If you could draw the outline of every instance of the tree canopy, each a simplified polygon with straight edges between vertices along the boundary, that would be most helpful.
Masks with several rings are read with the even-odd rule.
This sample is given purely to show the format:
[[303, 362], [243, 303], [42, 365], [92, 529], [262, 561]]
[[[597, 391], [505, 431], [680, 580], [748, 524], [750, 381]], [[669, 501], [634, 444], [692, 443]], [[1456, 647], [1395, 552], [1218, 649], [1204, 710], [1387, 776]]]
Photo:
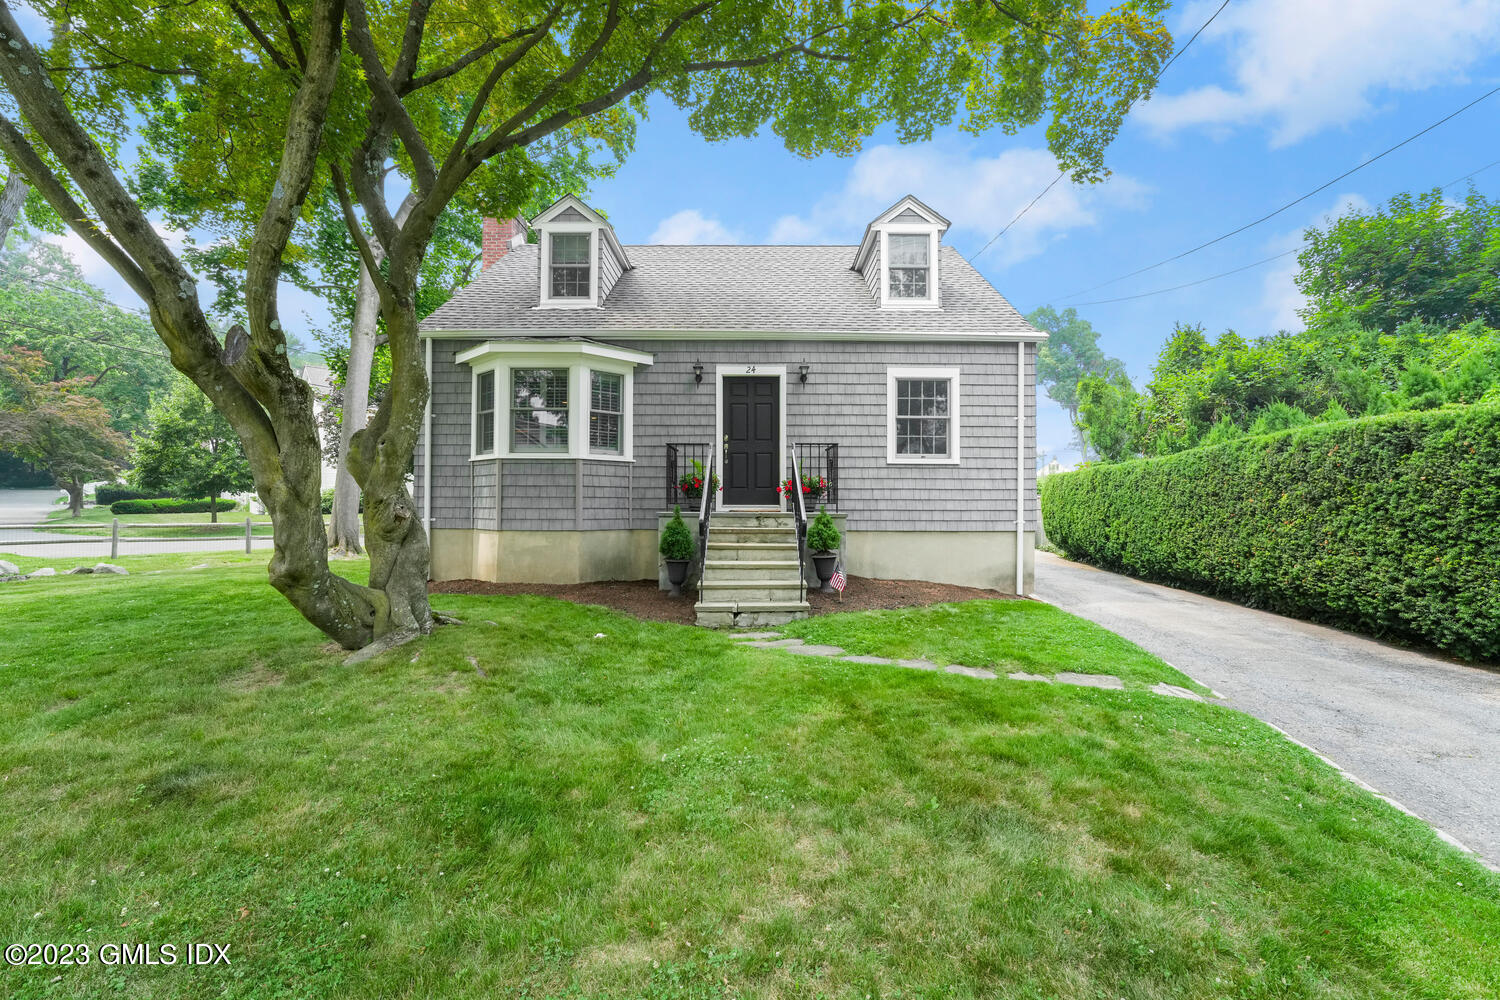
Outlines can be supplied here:
[[[213, 501], [226, 494], [251, 490], [255, 484], [241, 445], [227, 421], [211, 407], [206, 397], [185, 379], [176, 378], [170, 390], [153, 399], [147, 430], [136, 441], [130, 478], [135, 486], [146, 491], [167, 491], [179, 497], [194, 499], [205, 497]], [[210, 503], [210, 520], [217, 521], [217, 503]]]

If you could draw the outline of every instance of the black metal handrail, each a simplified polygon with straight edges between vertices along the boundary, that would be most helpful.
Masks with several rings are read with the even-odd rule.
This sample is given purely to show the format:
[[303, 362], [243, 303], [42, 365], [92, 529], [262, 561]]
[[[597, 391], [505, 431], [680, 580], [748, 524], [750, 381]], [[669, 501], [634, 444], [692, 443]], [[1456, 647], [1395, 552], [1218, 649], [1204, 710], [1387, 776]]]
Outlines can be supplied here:
[[710, 525], [710, 515], [716, 501], [716, 492], [713, 482], [714, 455], [711, 447], [704, 446], [708, 457], [705, 466], [704, 481], [700, 501], [698, 524], [699, 538], [698, 578], [701, 586], [706, 563]]
[[801, 473], [798, 458], [798, 445], [792, 444], [790, 448], [792, 494], [796, 497], [792, 508], [795, 518], [798, 552], [798, 571], [800, 600], [805, 603], [807, 599], [806, 566], [806, 547], [807, 519], [801, 486]]
[[[838, 511], [838, 443], [811, 443], [806, 442], [792, 446], [797, 458], [801, 474], [820, 484], [821, 488], [813, 498], [814, 505], [824, 504], [831, 510]], [[798, 487], [803, 486], [802, 481], [797, 479]], [[804, 490], [805, 495], [812, 496]]]
[[713, 453], [712, 445], [696, 443], [667, 443], [666, 450], [665, 510], [670, 511], [675, 504], [679, 504], [686, 500], [696, 500], [700, 498], [693, 495], [691, 484], [684, 485], [683, 481], [699, 469], [703, 470], [702, 476], [706, 485], [711, 485], [711, 477], [706, 465]]

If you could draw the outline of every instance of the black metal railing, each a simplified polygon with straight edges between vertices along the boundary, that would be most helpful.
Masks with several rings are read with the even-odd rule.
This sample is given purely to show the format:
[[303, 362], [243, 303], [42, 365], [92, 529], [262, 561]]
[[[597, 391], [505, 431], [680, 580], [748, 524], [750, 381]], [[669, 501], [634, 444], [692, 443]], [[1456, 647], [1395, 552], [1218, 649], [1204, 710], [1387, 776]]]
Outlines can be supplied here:
[[702, 480], [704, 484], [712, 484], [708, 466], [712, 457], [712, 445], [696, 443], [668, 443], [666, 447], [665, 510], [670, 511], [674, 505], [681, 504], [691, 510], [698, 502], [705, 491], [703, 486], [694, 486], [693, 479]]
[[834, 511], [838, 511], [838, 445], [834, 443], [801, 443], [790, 446], [802, 476], [806, 479], [805, 488], [801, 491], [807, 504], [815, 508], [822, 503]]
[[[803, 602], [807, 601], [806, 556], [807, 517], [802, 490], [795, 488], [791, 491], [795, 499], [790, 505], [795, 518], [798, 553], [799, 600]], [[790, 448], [791, 482], [795, 484], [802, 482], [802, 472], [799, 460], [799, 447], [793, 443]]]
[[705, 466], [704, 485], [699, 498], [698, 530], [699, 536], [698, 580], [701, 584], [706, 566], [711, 515], [717, 501], [717, 491], [713, 484], [714, 458], [712, 450], [705, 446], [708, 456]]

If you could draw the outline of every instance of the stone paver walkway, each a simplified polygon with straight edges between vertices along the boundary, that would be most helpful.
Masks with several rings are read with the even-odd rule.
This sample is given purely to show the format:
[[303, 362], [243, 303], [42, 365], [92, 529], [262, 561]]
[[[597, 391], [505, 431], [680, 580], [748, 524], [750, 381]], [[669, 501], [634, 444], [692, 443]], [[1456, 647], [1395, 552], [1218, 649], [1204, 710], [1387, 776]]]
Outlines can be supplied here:
[[[753, 648], [774, 649], [798, 655], [828, 658], [852, 663], [896, 666], [912, 669], [943, 672], [986, 680], [997, 679], [1000, 675], [989, 669], [958, 664], [943, 665], [924, 659], [906, 659], [847, 653], [842, 648], [830, 645], [804, 643], [803, 639], [783, 637], [775, 631], [750, 631], [731, 634], [730, 638]], [[1013, 671], [1006, 676], [1010, 680], [1054, 683], [1113, 690], [1124, 690], [1122, 678], [1112, 675], [1062, 672], [1052, 677]], [[1156, 694], [1199, 701], [1206, 700], [1189, 689], [1164, 683], [1159, 683], [1148, 690]]]

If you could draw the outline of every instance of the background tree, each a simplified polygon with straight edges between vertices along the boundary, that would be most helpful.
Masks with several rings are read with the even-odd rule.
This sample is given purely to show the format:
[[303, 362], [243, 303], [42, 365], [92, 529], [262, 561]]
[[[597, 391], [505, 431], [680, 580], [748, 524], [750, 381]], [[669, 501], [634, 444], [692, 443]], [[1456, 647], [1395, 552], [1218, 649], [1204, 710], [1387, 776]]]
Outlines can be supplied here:
[[[48, 21], [73, 23], [64, 53], [38, 50], [0, 1], [0, 77], [22, 120], [0, 117], [0, 149], [57, 212], [145, 301], [174, 362], [228, 419], [243, 443], [276, 535], [270, 581], [308, 620], [348, 648], [404, 638], [433, 626], [426, 593], [428, 547], [405, 483], [428, 392], [416, 322], [421, 265], [442, 215], [459, 196], [508, 216], [537, 188], [546, 159], [531, 151], [561, 136], [625, 147], [653, 92], [689, 111], [689, 124], [707, 139], [747, 136], [768, 125], [798, 154], [852, 153], [875, 128], [888, 122], [902, 141], [927, 139], [939, 125], [1012, 131], [1048, 117], [1047, 140], [1061, 167], [1078, 182], [1103, 176], [1103, 154], [1130, 105], [1145, 96], [1172, 45], [1158, 0], [1136, 0], [1093, 14], [1084, 0], [1033, 0], [1022, 10], [1000, 3], [790, 4], [725, 0], [548, 0], [482, 5], [436, 0], [368, 7], [363, 0], [168, 2], [144, 8], [121, 0], [33, 0]], [[277, 294], [295, 229], [329, 186], [337, 195], [351, 237], [376, 287], [391, 355], [391, 384], [370, 424], [350, 441], [348, 467], [364, 493], [370, 583], [358, 585], [330, 572], [319, 502], [320, 455], [310, 389], [292, 372]], [[244, 318], [220, 344], [200, 304], [193, 276], [153, 227], [141, 200], [122, 183], [110, 156], [132, 111], [145, 107], [184, 137], [163, 165], [178, 190], [192, 190], [225, 207], [245, 237]], [[416, 200], [400, 223], [382, 184], [392, 163], [411, 183]]]
[[111, 427], [110, 416], [99, 400], [80, 393], [80, 380], [56, 381], [43, 377], [48, 362], [40, 352], [18, 348], [0, 349], [0, 448], [47, 472], [55, 484], [68, 493], [70, 513], [76, 518], [81, 513], [86, 483], [116, 476], [129, 449], [126, 438]]
[[217, 522], [217, 501], [222, 495], [253, 490], [254, 480], [239, 440], [227, 420], [210, 405], [206, 397], [187, 380], [178, 378], [170, 390], [153, 401], [147, 431], [136, 440], [130, 479], [138, 489], [153, 492], [160, 491], [191, 499], [206, 497], [210, 500], [210, 521]]
[[1303, 315], [1309, 326], [1322, 326], [1346, 316], [1361, 327], [1392, 335], [1401, 325], [1414, 320], [1453, 328], [1476, 320], [1500, 328], [1500, 204], [1486, 199], [1471, 188], [1463, 204], [1455, 206], [1437, 189], [1414, 196], [1406, 192], [1393, 197], [1385, 207], [1369, 212], [1349, 212], [1324, 229], [1309, 227], [1296, 281], [1310, 302]]
[[1112, 378], [1096, 375], [1085, 376], [1078, 384], [1080, 420], [1087, 443], [1099, 457], [1107, 461], [1119, 461], [1137, 455], [1140, 450], [1141, 401], [1126, 375], [1122, 373]]
[[1051, 399], [1066, 410], [1082, 457], [1088, 459], [1088, 444], [1079, 421], [1078, 383], [1086, 376], [1097, 375], [1109, 380], [1125, 375], [1124, 363], [1117, 358], [1107, 357], [1098, 345], [1099, 335], [1088, 321], [1080, 318], [1073, 307], [1059, 313], [1050, 306], [1042, 306], [1026, 316], [1029, 323], [1050, 335], [1039, 350], [1037, 358], [1037, 381]]

